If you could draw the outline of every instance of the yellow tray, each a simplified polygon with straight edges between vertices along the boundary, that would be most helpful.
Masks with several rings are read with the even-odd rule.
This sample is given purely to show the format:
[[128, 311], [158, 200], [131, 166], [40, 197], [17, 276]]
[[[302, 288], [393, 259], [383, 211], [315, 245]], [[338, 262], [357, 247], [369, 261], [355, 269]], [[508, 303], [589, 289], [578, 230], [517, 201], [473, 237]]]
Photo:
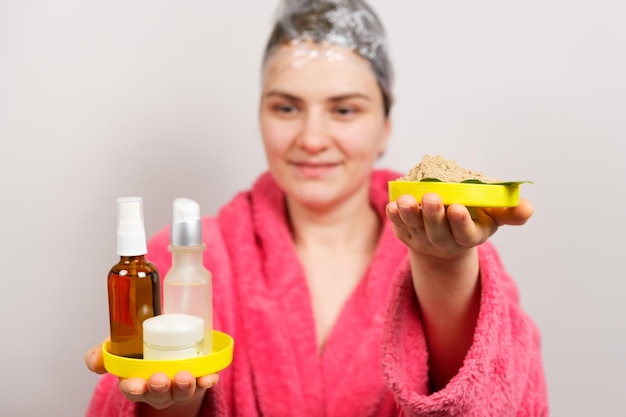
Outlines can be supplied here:
[[212, 352], [206, 355], [188, 359], [170, 360], [148, 360], [122, 357], [109, 353], [110, 341], [108, 341], [102, 345], [102, 350], [105, 369], [110, 373], [119, 377], [127, 378], [131, 378], [135, 377], [147, 380], [153, 374], [157, 372], [165, 373], [171, 380], [177, 372], [184, 370], [191, 372], [195, 377], [216, 373], [231, 365], [234, 342], [233, 338], [227, 334], [217, 331], [213, 331]]
[[444, 205], [449, 205], [455, 203], [461, 204], [468, 207], [512, 207], [518, 205], [520, 184], [531, 181], [492, 183], [466, 182], [456, 183], [433, 181], [389, 181], [388, 186], [390, 201], [395, 201], [400, 195], [409, 194], [413, 196], [420, 202], [422, 197], [425, 193], [435, 193], [440, 196]]

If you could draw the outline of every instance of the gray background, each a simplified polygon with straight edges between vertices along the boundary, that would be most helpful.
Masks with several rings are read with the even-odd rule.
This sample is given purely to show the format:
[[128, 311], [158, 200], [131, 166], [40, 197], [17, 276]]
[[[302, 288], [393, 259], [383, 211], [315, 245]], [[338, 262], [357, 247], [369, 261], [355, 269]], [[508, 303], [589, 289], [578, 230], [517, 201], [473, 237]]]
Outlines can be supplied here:
[[[150, 235], [168, 223], [172, 198], [183, 196], [199, 200], [204, 214], [212, 214], [236, 192], [247, 187], [265, 167], [257, 126], [260, 57], [276, 4], [274, 0], [220, 1], [5, 1], [0, 1], [0, 162], [2, 289], [0, 296], [2, 390], [0, 394], [1, 416], [82, 416], [97, 379], [82, 365], [85, 351], [108, 334], [105, 278], [108, 270], [117, 260], [115, 244], [115, 199], [126, 194], [144, 197], [146, 229]], [[541, 328], [551, 407], [555, 416], [623, 415], [626, 404], [625, 218], [623, 202], [626, 95], [626, 3], [618, 1], [527, 0], [523, 2], [371, 0], [386, 24], [397, 75], [393, 138], [381, 165], [406, 172], [426, 153], [439, 154], [503, 179], [532, 179], [536, 184], [522, 186], [522, 195], [533, 200], [537, 213], [524, 228], [502, 228], [494, 238], [506, 265], [519, 284], [523, 305]]]

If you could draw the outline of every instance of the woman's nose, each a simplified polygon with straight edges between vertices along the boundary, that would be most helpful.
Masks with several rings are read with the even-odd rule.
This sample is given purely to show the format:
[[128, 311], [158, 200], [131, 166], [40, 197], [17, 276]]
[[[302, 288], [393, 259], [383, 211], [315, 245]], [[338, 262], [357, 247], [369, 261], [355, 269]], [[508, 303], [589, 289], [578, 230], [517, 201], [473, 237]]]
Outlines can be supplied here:
[[326, 149], [331, 143], [328, 126], [328, 122], [324, 119], [323, 115], [318, 112], [307, 112], [303, 118], [301, 128], [298, 137], [298, 145], [302, 148], [311, 153], [317, 153]]

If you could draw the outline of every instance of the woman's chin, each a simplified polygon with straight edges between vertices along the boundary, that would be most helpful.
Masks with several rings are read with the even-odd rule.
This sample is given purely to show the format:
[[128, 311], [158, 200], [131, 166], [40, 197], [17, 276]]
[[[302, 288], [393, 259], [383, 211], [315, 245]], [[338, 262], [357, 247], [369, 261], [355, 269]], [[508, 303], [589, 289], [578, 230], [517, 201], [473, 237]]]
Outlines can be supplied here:
[[298, 205], [317, 210], [329, 208], [334, 204], [339, 201], [335, 192], [327, 186], [309, 184], [291, 190], [288, 194], [291, 200], [298, 204]]

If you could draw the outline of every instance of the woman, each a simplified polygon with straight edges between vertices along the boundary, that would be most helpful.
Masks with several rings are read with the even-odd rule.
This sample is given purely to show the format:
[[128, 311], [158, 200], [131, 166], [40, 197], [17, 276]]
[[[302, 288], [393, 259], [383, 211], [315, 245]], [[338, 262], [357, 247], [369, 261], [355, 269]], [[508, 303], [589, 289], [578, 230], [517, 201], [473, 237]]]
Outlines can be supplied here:
[[[500, 225], [522, 225], [532, 216], [532, 205], [523, 199], [515, 209], [481, 209], [472, 216], [461, 204], [444, 207], [438, 195], [428, 194], [419, 203], [409, 195], [388, 203], [386, 183], [401, 174], [373, 169], [375, 160], [383, 153], [391, 130], [391, 69], [385, 49], [383, 28], [372, 10], [364, 2], [354, 1], [286, 1], [266, 49], [260, 107], [260, 124], [269, 167], [248, 192], [237, 195], [216, 217], [203, 220], [206, 247], [205, 263], [214, 275], [215, 328], [233, 335], [236, 345], [232, 365], [220, 374], [194, 378], [187, 372], [178, 373], [171, 382], [164, 374], [155, 374], [147, 381], [136, 379], [119, 380], [107, 374], [99, 383], [89, 409], [89, 416], [207, 416], [211, 415], [264, 416], [531, 416], [548, 414], [545, 381], [541, 363], [538, 331], [519, 306], [515, 286], [504, 270], [493, 247], [487, 241]], [[164, 275], [170, 265], [167, 228], [149, 242], [149, 257]], [[85, 355], [87, 366], [96, 373], [105, 373], [98, 345]]]

